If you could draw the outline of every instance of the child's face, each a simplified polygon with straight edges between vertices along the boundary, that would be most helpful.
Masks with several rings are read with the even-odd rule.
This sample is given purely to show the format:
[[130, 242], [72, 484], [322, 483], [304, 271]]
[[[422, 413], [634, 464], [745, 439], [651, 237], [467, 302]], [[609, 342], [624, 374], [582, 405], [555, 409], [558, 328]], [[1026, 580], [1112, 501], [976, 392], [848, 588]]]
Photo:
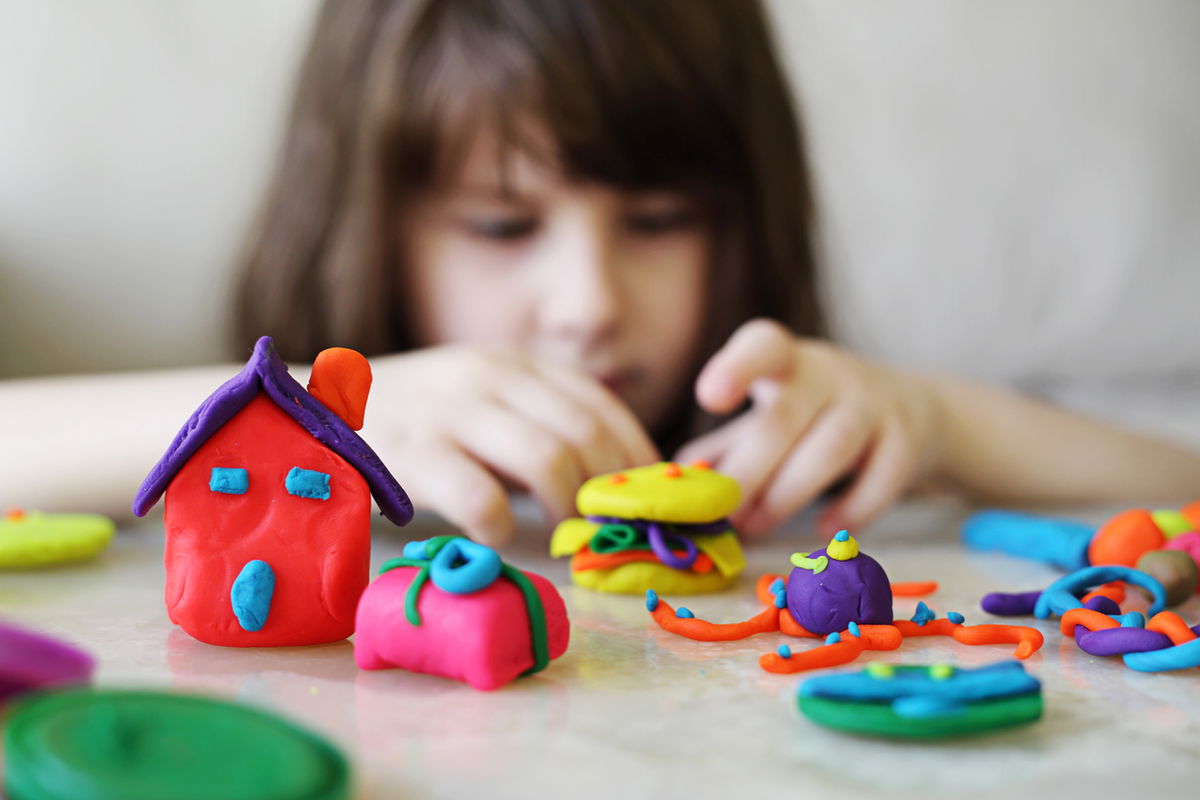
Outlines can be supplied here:
[[529, 353], [577, 365], [621, 396], [651, 429], [662, 424], [695, 362], [703, 319], [710, 246], [707, 222], [692, 198], [671, 192], [628, 193], [605, 185], [569, 183], [556, 170], [514, 150], [502, 164], [494, 140], [484, 136], [469, 152], [456, 182], [407, 209], [403, 229], [408, 299], [419, 344], [463, 343], [513, 345]]

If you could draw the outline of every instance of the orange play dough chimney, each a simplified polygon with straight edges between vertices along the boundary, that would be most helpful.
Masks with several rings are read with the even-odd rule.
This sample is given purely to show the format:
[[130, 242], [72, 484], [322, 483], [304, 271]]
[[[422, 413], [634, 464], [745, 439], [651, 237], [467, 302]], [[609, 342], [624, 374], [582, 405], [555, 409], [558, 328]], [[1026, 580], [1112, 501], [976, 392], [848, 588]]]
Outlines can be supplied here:
[[339, 417], [354, 431], [362, 429], [366, 404], [372, 380], [371, 370], [367, 360], [361, 353], [348, 348], [337, 347], [322, 350], [315, 359], [307, 388], [308, 392]]

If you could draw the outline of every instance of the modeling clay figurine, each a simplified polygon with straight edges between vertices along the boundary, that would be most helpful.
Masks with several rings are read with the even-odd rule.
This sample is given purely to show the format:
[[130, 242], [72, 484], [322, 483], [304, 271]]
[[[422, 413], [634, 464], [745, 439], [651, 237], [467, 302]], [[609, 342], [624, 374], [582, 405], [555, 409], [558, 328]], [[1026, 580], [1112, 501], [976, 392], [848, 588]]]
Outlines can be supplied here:
[[210, 396], [192, 415], [143, 484], [133, 504], [134, 514], [144, 515], [165, 492], [166, 564], [166, 604], [171, 619], [193, 637], [211, 644], [235, 646], [275, 646], [317, 644], [341, 640], [353, 633], [355, 607], [369, 580], [369, 535], [372, 495], [386, 518], [404, 526], [414, 513], [407, 495], [374, 453], [353, 431], [360, 428], [370, 382], [370, 367], [359, 353], [341, 348], [323, 351], [315, 361], [308, 392], [291, 378], [268, 337], [262, 337], [244, 369]]
[[115, 531], [114, 523], [106, 517], [94, 514], [45, 513], [11, 507], [0, 519], [0, 568], [33, 568], [93, 558], [107, 548]]
[[551, 539], [551, 556], [571, 556], [571, 576], [576, 584], [601, 591], [639, 594], [651, 588], [670, 594], [714, 592], [727, 586], [744, 570], [745, 562], [737, 536], [726, 516], [735, 510], [741, 498], [737, 481], [712, 469], [706, 462], [697, 462], [688, 467], [673, 463], [661, 463], [590, 478], [578, 491], [576, 502], [581, 517], [560, 522]]
[[564, 603], [556, 590], [545, 578], [505, 565], [493, 549], [460, 537], [447, 536], [406, 544], [403, 557], [384, 563], [381, 576], [368, 587], [358, 607], [354, 658], [361, 669], [373, 670], [397, 667], [462, 680], [481, 690], [497, 689], [517, 677], [539, 671], [565, 652], [569, 638], [569, 624]]
[[1042, 633], [1031, 627], [1002, 625], [964, 625], [963, 615], [952, 612], [940, 620], [922, 601], [911, 621], [893, 620], [892, 603], [893, 596], [920, 596], [936, 591], [937, 583], [891, 584], [880, 564], [859, 550], [856, 540], [845, 531], [840, 531], [826, 548], [808, 554], [796, 553], [790, 558], [794, 567], [787, 579], [776, 575], [761, 575], [757, 585], [758, 598], [768, 608], [749, 620], [730, 624], [716, 624], [699, 619], [685, 606], [675, 610], [652, 591], [647, 591], [647, 607], [656, 623], [665, 630], [700, 641], [722, 641], [742, 639], [759, 633], [779, 631], [797, 637], [826, 638], [823, 646], [794, 656], [788, 645], [760, 657], [760, 666], [769, 672], [786, 673], [850, 663], [865, 650], [888, 650], [898, 648], [905, 637], [944, 635], [968, 645], [1018, 643], [1015, 656], [1023, 660], [1039, 649], [1043, 641]]
[[929, 739], [976, 733], [1032, 722], [1041, 717], [1043, 708], [1040, 681], [1027, 674], [1019, 661], [1005, 661], [973, 669], [957, 668], [947, 664], [901, 666], [871, 661], [862, 672], [819, 676], [806, 680], [798, 690], [798, 708], [813, 721], [831, 728], [862, 734], [894, 738]]

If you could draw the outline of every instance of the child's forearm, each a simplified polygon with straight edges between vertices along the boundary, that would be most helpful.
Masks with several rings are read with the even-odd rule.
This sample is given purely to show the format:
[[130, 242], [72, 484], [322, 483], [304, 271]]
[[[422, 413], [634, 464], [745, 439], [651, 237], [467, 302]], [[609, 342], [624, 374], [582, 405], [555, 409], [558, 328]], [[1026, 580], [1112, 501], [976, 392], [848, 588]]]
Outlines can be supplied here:
[[85, 511], [102, 513], [120, 519], [132, 518], [131, 501], [145, 475], [161, 456], [185, 420], [206, 396], [238, 370], [225, 365], [172, 371], [55, 377], [0, 382], [0, 416], [7, 424], [0, 451], [0, 509], [13, 506], [51, 511]]
[[980, 501], [1038, 503], [1132, 502], [1142, 504], [1185, 501], [1200, 498], [1200, 453], [1175, 444], [1120, 430], [1008, 391], [946, 379], [931, 379], [932, 392], [941, 409], [944, 437], [934, 476]]

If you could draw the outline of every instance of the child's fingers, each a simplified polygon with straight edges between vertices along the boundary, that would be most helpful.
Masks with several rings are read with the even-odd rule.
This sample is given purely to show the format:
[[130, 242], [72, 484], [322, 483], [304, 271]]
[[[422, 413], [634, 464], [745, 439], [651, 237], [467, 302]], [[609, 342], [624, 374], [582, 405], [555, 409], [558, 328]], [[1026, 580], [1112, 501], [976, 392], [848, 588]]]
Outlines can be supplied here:
[[725, 414], [735, 410], [749, 395], [752, 382], [762, 378], [787, 379], [794, 372], [797, 353], [796, 340], [785, 327], [771, 320], [757, 319], [743, 324], [720, 350], [712, 356], [702, 369], [696, 381], [696, 398], [701, 407], [712, 413]]
[[[816, 393], [795, 393], [783, 394], [777, 402], [764, 408], [756, 408], [742, 416], [743, 422], [729, 448], [714, 464], [723, 472], [735, 478], [741, 486], [743, 500], [734, 520], [745, 520], [748, 511], [760, 504], [762, 494], [769, 483], [771, 477], [781, 466], [795, 448], [801, 446], [809, 428], [821, 418], [823, 401]], [[751, 534], [765, 532], [766, 528], [755, 529], [751, 527], [745, 531]]]
[[520, 375], [507, 378], [496, 390], [496, 394], [507, 407], [529, 420], [549, 429], [562, 439], [572, 444], [582, 464], [585, 477], [616, 471], [630, 466], [615, 435], [602, 418], [550, 383], [533, 375]]
[[499, 545], [511, 538], [515, 525], [507, 494], [495, 476], [449, 441], [436, 440], [420, 445], [413, 445], [398, 462], [411, 465], [411, 469], [403, 473], [403, 484], [410, 495], [416, 499], [421, 507], [434, 511], [474, 540], [490, 545]]
[[529, 491], [538, 502], [550, 523], [555, 523], [574, 514], [576, 493], [584, 478], [581, 462], [571, 445], [552, 432], [509, 410], [498, 406], [483, 406], [472, 410], [455, 426], [454, 435], [458, 442], [467, 452], [508, 479]]
[[626, 461], [621, 467], [649, 464], [661, 460], [657, 448], [633, 412], [616, 396], [585, 373], [547, 361], [540, 361], [535, 364], [536, 372], [601, 419], [612, 434]]
[[823, 533], [830, 535], [844, 528], [858, 528], [867, 524], [886, 508], [912, 483], [917, 471], [917, 463], [911, 445], [898, 426], [887, 426], [868, 456], [865, 464], [851, 487], [827, 509], [821, 515], [818, 525]]
[[871, 428], [864, 414], [851, 407], [841, 406], [823, 413], [802, 438], [764, 488], [761, 498], [741, 519], [742, 527], [751, 534], [769, 531], [814, 500], [820, 492], [840, 477], [858, 461], [870, 438]]

